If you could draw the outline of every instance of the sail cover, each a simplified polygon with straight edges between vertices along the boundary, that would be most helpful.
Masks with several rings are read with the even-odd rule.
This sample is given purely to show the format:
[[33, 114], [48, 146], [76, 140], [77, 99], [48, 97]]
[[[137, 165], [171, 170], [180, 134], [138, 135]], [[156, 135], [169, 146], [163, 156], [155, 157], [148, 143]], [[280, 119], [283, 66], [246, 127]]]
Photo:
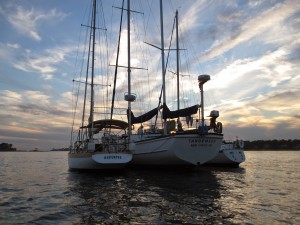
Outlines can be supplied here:
[[174, 111], [170, 111], [166, 104], [163, 104], [163, 119], [171, 119], [180, 117], [184, 117], [192, 115], [197, 113], [198, 109], [201, 106], [197, 105], [196, 105], [186, 108]]
[[[136, 117], [135, 117], [133, 113], [131, 111], [131, 124], [142, 123], [151, 119], [152, 118], [158, 113], [159, 109], [160, 108], [155, 108], [146, 113], [140, 116]], [[129, 113], [128, 114], [128, 109], [127, 112], [127, 117]]]
[[[126, 129], [128, 127], [128, 123], [124, 121], [113, 119], [105, 119], [101, 120], [97, 120], [93, 122], [93, 127], [94, 129], [98, 129], [98, 132], [105, 128], [118, 129]], [[92, 126], [92, 124], [90, 123], [86, 126], [80, 127], [83, 128], [91, 128]]]

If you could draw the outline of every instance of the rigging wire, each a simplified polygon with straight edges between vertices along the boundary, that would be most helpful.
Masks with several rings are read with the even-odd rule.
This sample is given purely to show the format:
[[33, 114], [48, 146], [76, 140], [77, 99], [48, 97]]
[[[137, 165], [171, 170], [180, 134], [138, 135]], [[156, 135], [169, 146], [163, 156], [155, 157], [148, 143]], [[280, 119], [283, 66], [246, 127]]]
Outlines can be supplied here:
[[120, 22], [119, 33], [117, 54], [116, 60], [115, 71], [114, 77], [113, 92], [112, 99], [111, 110], [110, 119], [112, 119], [113, 115], [114, 106], [115, 94], [116, 85], [117, 77], [118, 68], [119, 56], [120, 43], [121, 37], [122, 26], [123, 18], [124, 0], [122, 2], [122, 9]]
[[[146, 58], [145, 53], [145, 49], [143, 40], [145, 30], [143, 25], [145, 24], [140, 22], [140, 17], [142, 17], [142, 21], [144, 21], [144, 13], [133, 13], [131, 18], [132, 22], [132, 31], [134, 35], [131, 36], [134, 38], [132, 49], [135, 49], [132, 52], [135, 57], [140, 57], [135, 59], [140, 64], [135, 66], [144, 68], [148, 68], [145, 64]], [[138, 105], [140, 109], [144, 110], [150, 108], [151, 102], [150, 104], [143, 101], [141, 101], [141, 99], [145, 92], [145, 89], [141, 89], [140, 88], [138, 97], [136, 102], [140, 101]], [[141, 87], [144, 82], [144, 78], [143, 74], [139, 71], [139, 76], [135, 75], [136, 79], [133, 79], [133, 87], [138, 88], [136, 87]], [[141, 3], [142, 2], [138, 1], [137, 2], [133, 2], [132, 7], [136, 9], [135, 11], [139, 12], [143, 12]], [[149, 90], [149, 84], [147, 89]], [[139, 3], [140, 4], [135, 4], [135, 3]], [[141, 30], [140, 26], [142, 26]], [[142, 32], [139, 31], [142, 30]], [[141, 58], [140, 56], [141, 53]]]
[[[169, 58], [170, 54], [172, 41], [173, 37], [173, 32], [175, 28], [175, 17], [174, 19], [173, 26], [171, 34], [171, 38], [170, 40], [168, 52], [167, 59], [165, 64], [165, 68], [163, 69], [166, 69], [162, 72], [164, 73], [163, 76], [165, 76], [167, 70]], [[161, 100], [163, 91], [163, 87], [164, 88], [162, 84], [160, 95], [159, 97], [158, 108], [159, 108], [161, 104]], [[158, 114], [157, 113], [155, 120], [155, 126], [156, 126]]]
[[[77, 89], [75, 88], [74, 83], [73, 81], [73, 84], [72, 93], [74, 93], [76, 89], [76, 92], [75, 97], [76, 95], [76, 100], [74, 104], [74, 95], [72, 94], [72, 104], [75, 107], [72, 107], [72, 120], [71, 137], [71, 146], [73, 142], [73, 135], [75, 122], [76, 118], [76, 114], [77, 110], [79, 97], [80, 87], [80, 83], [78, 83]], [[76, 59], [75, 66], [75, 70], [73, 74], [73, 80], [77, 79], [76, 78], [77, 73], [75, 72], [77, 71], [76, 67], [78, 59], [79, 51], [79, 47], [80, 49], [79, 43], [81, 43], [81, 38], [83, 34], [83, 26], [80, 26], [80, 32], [79, 39], [77, 47]], [[84, 62], [84, 60], [81, 60], [81, 63], [79, 75], [79, 80], [83, 79], [82, 78]], [[82, 57], [80, 58], [84, 59], [84, 55], [86, 54], [86, 48], [84, 48], [82, 53]], [[87, 33], [86, 33], [84, 42], [87, 43], [87, 37], [88, 37]], [[84, 18], [87, 13], [87, 7], [84, 13]], [[84, 19], [82, 20], [84, 21]], [[85, 44], [84, 46], [86, 46]]]
[[[105, 112], [107, 108], [108, 90], [109, 89], [108, 84], [108, 61], [107, 63], [108, 55], [108, 50], [107, 45], [108, 47], [106, 24], [104, 14], [102, 1], [98, 1], [97, 9], [99, 9], [98, 17], [97, 22], [97, 35], [99, 44], [97, 45], [99, 50], [98, 54], [99, 62], [98, 68], [99, 72], [98, 79], [100, 84], [105, 84], [105, 85], [100, 85], [98, 88], [98, 93], [105, 93], [106, 91], [106, 94], [101, 94], [98, 98], [102, 97], [102, 101], [101, 101], [104, 106], [102, 107], [97, 107], [97, 109], [102, 108]], [[100, 35], [103, 33], [104, 31], [104, 35]], [[103, 86], [107, 87], [103, 89]], [[101, 44], [99, 43], [104, 43], [106, 44]], [[104, 56], [105, 54], [106, 52], [106, 56]], [[102, 114], [106, 115], [105, 113]]]

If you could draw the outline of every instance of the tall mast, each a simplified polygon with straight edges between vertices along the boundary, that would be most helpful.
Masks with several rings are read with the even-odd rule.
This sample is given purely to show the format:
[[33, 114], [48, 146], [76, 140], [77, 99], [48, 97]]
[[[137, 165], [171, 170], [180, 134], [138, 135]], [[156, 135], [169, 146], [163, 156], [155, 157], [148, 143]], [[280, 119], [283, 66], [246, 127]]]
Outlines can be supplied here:
[[178, 26], [178, 10], [176, 10], [176, 17], [175, 15], [176, 21], [176, 54], [177, 58], [176, 56], [177, 66], [177, 106], [178, 110], [180, 109], [179, 90], [179, 43]]
[[[127, 5], [128, 9], [127, 10], [127, 21], [128, 31], [127, 35], [128, 47], [128, 67], [127, 65], [128, 71], [128, 94], [130, 97], [131, 93], [131, 69], [130, 52], [130, 0], [128, 0]], [[128, 135], [129, 140], [130, 140], [131, 134], [131, 103], [132, 102], [128, 101]]]
[[[160, 0], [160, 10], [161, 28], [161, 48], [162, 66], [162, 71], [163, 89], [163, 104], [166, 104], [166, 99], [165, 76], [165, 66], [164, 45], [164, 39], [163, 22], [163, 7], [162, 0]], [[164, 134], [167, 134], [167, 124], [165, 119], [164, 122]]]
[[90, 110], [90, 114], [89, 123], [91, 123], [91, 132], [89, 132], [89, 138], [91, 139], [93, 135], [93, 131], [94, 111], [94, 71], [95, 53], [95, 41], [96, 23], [96, 0], [94, 0], [93, 3], [93, 14], [92, 21], [93, 19], [92, 26], [92, 33], [93, 38], [92, 43], [92, 62], [91, 87], [91, 99]]
[[[83, 127], [84, 126], [85, 118], [86, 103], [87, 89], [88, 85], [89, 69], [90, 59], [90, 55], [88, 55], [86, 69], [85, 87], [84, 96], [83, 110], [82, 117], [82, 122], [81, 127]], [[89, 41], [88, 54], [90, 53], [91, 45], [92, 31], [90, 31], [89, 37]], [[93, 22], [91, 19], [90, 27], [92, 27], [92, 22]], [[83, 136], [83, 131], [82, 134]]]
[[116, 64], [115, 68], [114, 81], [113, 92], [111, 108], [111, 114], [110, 119], [112, 119], [113, 115], [114, 106], [115, 94], [116, 84], [117, 78], [118, 64], [119, 60], [120, 44], [122, 28], [123, 17], [124, 1], [124, 0], [122, 2], [122, 6], [121, 15], [119, 31], [118, 44], [117, 51]]

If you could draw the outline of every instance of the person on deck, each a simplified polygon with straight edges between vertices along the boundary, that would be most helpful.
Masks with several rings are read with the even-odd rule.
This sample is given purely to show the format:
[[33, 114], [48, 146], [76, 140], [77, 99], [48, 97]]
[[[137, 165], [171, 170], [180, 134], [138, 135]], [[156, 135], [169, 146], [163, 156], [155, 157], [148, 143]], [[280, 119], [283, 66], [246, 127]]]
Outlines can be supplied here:
[[182, 125], [182, 124], [179, 118], [177, 120], [177, 132], [183, 132]]
[[141, 138], [143, 134], [143, 125], [141, 123], [141, 125], [138, 129], [138, 136], [139, 134]]

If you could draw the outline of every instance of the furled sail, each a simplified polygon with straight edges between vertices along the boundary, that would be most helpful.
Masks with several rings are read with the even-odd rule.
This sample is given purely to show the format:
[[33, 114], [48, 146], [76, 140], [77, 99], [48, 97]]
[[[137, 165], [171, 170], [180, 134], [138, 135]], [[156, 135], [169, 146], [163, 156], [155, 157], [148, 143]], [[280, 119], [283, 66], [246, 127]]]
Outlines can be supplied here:
[[[97, 120], [93, 122], [93, 130], [94, 134], [97, 133], [105, 128], [117, 129], [124, 130], [128, 127], [128, 123], [124, 121], [113, 119], [103, 119], [101, 120]], [[86, 128], [91, 129], [92, 125], [92, 123], [90, 123], [86, 126], [79, 127], [82, 128]]]
[[[149, 120], [154, 117], [158, 113], [159, 109], [160, 108], [155, 108], [146, 113], [140, 116], [136, 117], [135, 117], [133, 113], [131, 111], [131, 124], [142, 123]], [[127, 111], [127, 117], [128, 115], [128, 109]]]
[[163, 104], [163, 119], [170, 119], [174, 118], [183, 117], [189, 116], [193, 114], [196, 114], [200, 105], [197, 105], [199, 104], [187, 108], [181, 109], [174, 111], [170, 111], [166, 104]]

